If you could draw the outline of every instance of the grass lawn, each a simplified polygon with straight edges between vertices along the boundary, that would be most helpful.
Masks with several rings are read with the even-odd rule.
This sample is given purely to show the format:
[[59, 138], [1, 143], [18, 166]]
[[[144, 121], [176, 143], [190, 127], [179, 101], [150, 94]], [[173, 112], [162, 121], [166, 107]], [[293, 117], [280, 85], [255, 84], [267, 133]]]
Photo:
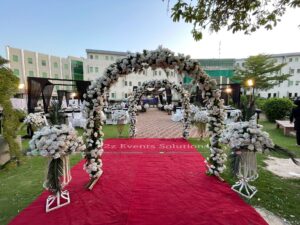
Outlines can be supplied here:
[[[31, 203], [43, 190], [42, 186], [46, 173], [47, 159], [42, 157], [37, 157], [23, 156], [21, 160], [21, 165], [17, 166], [13, 163], [7, 164], [0, 172], [0, 225], [6, 224], [23, 209]], [[118, 137], [117, 129], [116, 126], [110, 125], [105, 125], [104, 128], [105, 138], [111, 138]], [[81, 154], [79, 153], [70, 156], [70, 162], [71, 166], [72, 166], [79, 162], [82, 158]], [[29, 146], [29, 140], [23, 140], [22, 146], [24, 152]], [[125, 125], [123, 136], [128, 138], [128, 125]], [[20, 135], [24, 135], [26, 131], [24, 126], [20, 131]], [[79, 135], [82, 135], [84, 129], [77, 129]]]
[[[277, 176], [266, 170], [264, 160], [269, 155], [280, 157], [284, 156], [271, 152], [263, 154], [257, 153], [259, 178], [255, 182], [251, 183], [258, 188], [258, 191], [254, 197], [250, 200], [244, 198], [246, 202], [254, 206], [262, 207], [287, 220], [291, 223], [296, 225], [300, 224], [300, 179], [284, 179]], [[292, 151], [300, 158], [300, 148], [295, 145], [296, 141], [294, 137], [286, 137], [281, 130], [277, 129], [275, 124], [265, 121], [259, 123], [264, 126], [264, 130], [270, 133], [272, 138], [275, 143]], [[209, 149], [205, 146], [208, 144], [208, 140], [201, 141], [194, 139], [188, 140], [196, 147], [203, 156], [207, 157], [209, 154]], [[236, 180], [230, 173], [228, 169], [227, 169], [222, 176], [229, 184], [234, 184]], [[229, 163], [227, 160], [227, 168], [229, 168]], [[228, 154], [230, 149], [225, 149]]]

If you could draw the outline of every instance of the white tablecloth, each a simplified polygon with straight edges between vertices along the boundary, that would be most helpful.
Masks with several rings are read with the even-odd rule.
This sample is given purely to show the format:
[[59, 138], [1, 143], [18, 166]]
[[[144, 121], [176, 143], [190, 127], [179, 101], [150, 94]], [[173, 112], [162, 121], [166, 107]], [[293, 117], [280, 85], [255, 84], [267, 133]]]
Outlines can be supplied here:
[[73, 126], [74, 127], [78, 127], [85, 128], [86, 126], [87, 121], [83, 116], [81, 112], [79, 113], [67, 113], [68, 117], [68, 121], [69, 125]]
[[182, 120], [183, 118], [183, 114], [182, 109], [178, 108], [177, 108], [175, 113], [172, 112], [171, 120], [175, 122], [178, 122]]

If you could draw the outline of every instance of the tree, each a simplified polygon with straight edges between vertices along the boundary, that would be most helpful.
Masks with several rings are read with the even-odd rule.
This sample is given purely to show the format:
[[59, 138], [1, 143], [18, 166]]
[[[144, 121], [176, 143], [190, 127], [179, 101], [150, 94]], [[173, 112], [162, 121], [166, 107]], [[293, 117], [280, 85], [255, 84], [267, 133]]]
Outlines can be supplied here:
[[276, 61], [269, 56], [264, 54], [260, 54], [255, 56], [251, 56], [245, 60], [244, 65], [241, 67], [236, 68], [234, 75], [231, 80], [240, 81], [244, 87], [247, 87], [247, 80], [251, 79], [254, 81], [254, 85], [255, 89], [266, 90], [270, 89], [288, 79], [292, 75], [288, 74], [281, 74], [280, 72], [282, 68], [286, 65], [285, 63], [277, 64], [276, 65]]
[[17, 159], [17, 163], [20, 156], [20, 146], [16, 140], [18, 127], [19, 127], [19, 121], [18, 116], [14, 110], [11, 103], [10, 98], [14, 96], [17, 92], [18, 88], [19, 80], [15, 75], [13, 75], [12, 71], [4, 65], [9, 62], [0, 56], [0, 105], [3, 109], [3, 136], [9, 145], [10, 153], [12, 157]]
[[[197, 0], [193, 2], [184, 0], [176, 0], [176, 2], [171, 9], [171, 17], [174, 22], [178, 22], [182, 19], [187, 23], [192, 23], [193, 25], [192, 33], [195, 40], [199, 40], [202, 39], [202, 30], [207, 28], [212, 32], [217, 32], [223, 27], [232, 32], [242, 31], [246, 34], [249, 34], [262, 27], [269, 30], [276, 26], [280, 19], [289, 7], [295, 8], [300, 7], [300, 0], [270, 0], [266, 1], [258, 0]], [[169, 5], [171, 0], [167, 0]]]

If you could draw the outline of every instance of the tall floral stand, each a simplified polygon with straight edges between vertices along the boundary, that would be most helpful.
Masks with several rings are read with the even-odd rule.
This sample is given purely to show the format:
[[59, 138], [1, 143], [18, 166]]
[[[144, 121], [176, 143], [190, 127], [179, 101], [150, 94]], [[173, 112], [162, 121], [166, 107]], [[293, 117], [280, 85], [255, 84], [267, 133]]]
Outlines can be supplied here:
[[205, 135], [206, 131], [206, 123], [198, 122], [196, 123], [195, 124], [197, 128], [198, 134], [201, 140]]
[[241, 195], [249, 199], [250, 199], [255, 195], [257, 191], [256, 187], [249, 184], [249, 182], [256, 180], [258, 178], [256, 153], [255, 151], [243, 150], [239, 150], [241, 151], [236, 151], [236, 153], [239, 159], [238, 164], [238, 169], [239, 167], [237, 174], [236, 174], [239, 179], [239, 181], [235, 183], [232, 187], [232, 189]]
[[[62, 160], [62, 172], [58, 167], [53, 171], [49, 171], [51, 162], [53, 163], [52, 160], [59, 160], [57, 159], [49, 159], [48, 170], [48, 175], [49, 177], [49, 172], [52, 173], [50, 172], [62, 173], [61, 175], [56, 182], [58, 182], [59, 190], [57, 190], [51, 195], [49, 195], [46, 201], [46, 212], [49, 212], [62, 207], [69, 204], [71, 202], [70, 200], [70, 196], [68, 190], [63, 190], [64, 187], [68, 185], [72, 178], [71, 176], [69, 160], [69, 156], [67, 155], [60, 158], [61, 162]], [[50, 191], [47, 184], [48, 180], [45, 181], [44, 187]]]
[[121, 137], [122, 137], [122, 135], [125, 125], [125, 119], [119, 119], [117, 120], [117, 124], [118, 136]]

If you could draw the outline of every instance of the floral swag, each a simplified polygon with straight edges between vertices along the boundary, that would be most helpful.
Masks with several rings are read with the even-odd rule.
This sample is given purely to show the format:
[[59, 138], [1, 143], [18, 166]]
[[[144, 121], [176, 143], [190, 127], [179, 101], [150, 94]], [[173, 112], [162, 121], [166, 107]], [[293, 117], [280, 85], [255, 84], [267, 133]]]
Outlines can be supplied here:
[[136, 112], [138, 108], [137, 105], [140, 100], [142, 96], [147, 90], [149, 88], [156, 88], [169, 87], [175, 90], [181, 96], [184, 112], [183, 122], [184, 126], [183, 133], [183, 138], [187, 139], [189, 135], [190, 123], [190, 105], [189, 100], [190, 102], [190, 97], [189, 93], [185, 89], [178, 85], [166, 79], [162, 80], [154, 80], [146, 82], [143, 83], [141, 87], [140, 87], [134, 92], [129, 101], [129, 105], [130, 125], [130, 136], [135, 138], [136, 134], [136, 124], [137, 120], [136, 116]]
[[85, 132], [86, 142], [86, 147], [85, 156], [86, 162], [84, 167], [90, 176], [90, 182], [86, 185], [90, 190], [102, 174], [102, 162], [100, 157], [103, 152], [103, 135], [102, 128], [104, 124], [101, 114], [104, 105], [105, 93], [113, 84], [117, 82], [119, 78], [134, 72], [139, 73], [150, 67], [154, 70], [158, 68], [166, 69], [175, 69], [178, 73], [190, 76], [199, 87], [203, 94], [209, 114], [210, 148], [211, 154], [207, 161], [208, 173], [218, 176], [224, 171], [226, 157], [220, 145], [219, 140], [224, 124], [224, 113], [223, 100], [220, 99], [221, 93], [216, 86], [216, 81], [210, 78], [202, 69], [198, 61], [190, 59], [190, 57], [182, 54], [176, 55], [168, 49], [160, 47], [156, 50], [152, 51], [145, 50], [141, 53], [129, 53], [126, 57], [119, 59], [108, 67], [100, 78], [94, 81], [89, 88], [85, 96], [85, 115], [87, 119], [87, 124]]

